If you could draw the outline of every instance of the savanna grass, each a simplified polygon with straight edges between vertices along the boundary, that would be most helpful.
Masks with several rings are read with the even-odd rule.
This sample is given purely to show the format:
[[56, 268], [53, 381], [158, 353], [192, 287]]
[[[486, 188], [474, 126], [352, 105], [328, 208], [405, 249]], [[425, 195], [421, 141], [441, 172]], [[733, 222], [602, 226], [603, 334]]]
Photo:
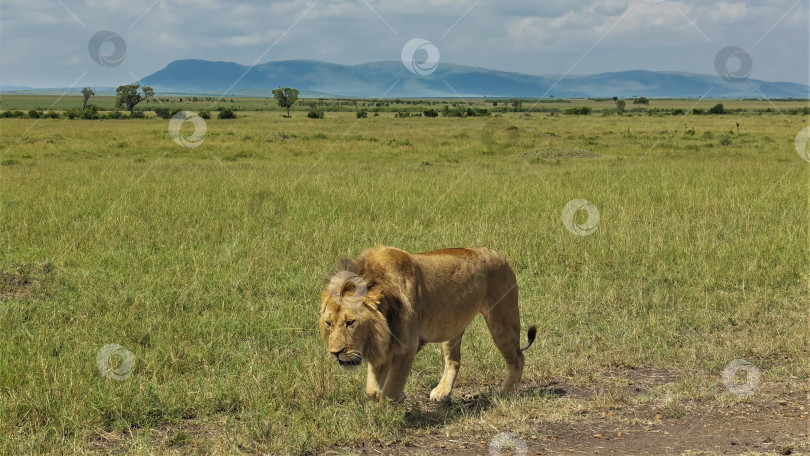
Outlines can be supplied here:
[[[485, 245], [504, 252], [517, 272], [524, 325], [539, 324], [538, 340], [527, 354], [526, 382], [563, 377], [587, 383], [613, 367], [653, 366], [676, 370], [710, 385], [728, 361], [742, 357], [757, 366], [768, 383], [807, 377], [808, 164], [794, 151], [793, 139], [808, 119], [794, 115], [656, 116], [508, 114], [498, 118], [394, 118], [389, 114], [357, 120], [352, 113], [327, 113], [324, 120], [282, 119], [277, 112], [239, 112], [238, 120], [208, 120], [205, 142], [194, 150], [180, 147], [168, 136], [167, 121], [153, 119], [110, 121], [3, 119], [0, 124], [4, 166], [0, 166], [0, 428], [5, 453], [130, 452], [306, 452], [364, 441], [400, 441], [426, 429], [459, 432], [484, 418], [501, 429], [521, 430], [525, 416], [562, 420], [580, 412], [584, 405], [538, 393], [492, 400], [488, 407], [473, 413], [451, 404], [427, 413], [421, 400], [440, 378], [439, 347], [429, 346], [418, 355], [406, 392], [412, 398], [400, 409], [381, 408], [365, 399], [363, 371], [346, 374], [329, 363], [315, 327], [323, 278], [340, 257], [356, 255], [365, 247], [386, 243], [414, 252], [443, 247]], [[480, 318], [466, 331], [458, 389], [479, 395], [496, 389], [506, 370]], [[563, 206], [575, 197], [591, 201], [600, 213], [597, 230], [587, 237], [571, 233], [560, 220]], [[103, 378], [95, 362], [98, 351], [108, 343], [120, 344], [135, 356], [132, 374], [120, 381]], [[690, 396], [716, 394], [684, 383]], [[620, 406], [626, 399], [614, 398], [606, 406]]]

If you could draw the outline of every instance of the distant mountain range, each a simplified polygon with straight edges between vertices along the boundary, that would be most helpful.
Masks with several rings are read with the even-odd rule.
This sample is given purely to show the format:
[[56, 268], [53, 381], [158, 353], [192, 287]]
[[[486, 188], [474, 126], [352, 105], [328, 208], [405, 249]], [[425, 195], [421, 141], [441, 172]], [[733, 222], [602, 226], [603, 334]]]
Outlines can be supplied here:
[[[429, 97], [444, 98], [467, 97], [579, 98], [616, 96], [626, 98], [637, 96], [655, 97], [764, 98], [810, 98], [810, 85], [786, 82], [772, 82], [750, 79], [737, 83], [726, 81], [715, 75], [637, 70], [586, 75], [545, 75], [537, 76], [452, 64], [440, 63], [433, 74], [421, 76], [411, 73], [399, 60], [352, 65], [345, 65], [309, 60], [276, 61], [250, 67], [231, 62], [186, 59], [173, 61], [164, 68], [144, 78], [141, 83], [152, 87], [160, 94], [222, 94], [227, 90], [230, 96], [272, 96], [269, 91], [279, 86], [298, 87], [302, 97], [359, 97], [366, 98]], [[4, 86], [0, 90], [36, 92], [44, 89]], [[95, 88], [106, 91], [114, 88]]]
[[619, 96], [674, 97], [731, 97], [810, 98], [810, 85], [785, 82], [769, 82], [751, 79], [736, 83], [726, 81], [717, 76], [672, 72], [658, 72], [638, 70], [590, 75], [569, 75], [561, 79], [555, 75], [535, 76], [452, 64], [440, 63], [434, 72], [426, 77], [412, 74], [399, 60], [352, 65], [345, 65], [309, 60], [294, 60], [270, 62], [250, 67], [230, 62], [198, 60], [177, 60], [141, 81], [159, 92], [215, 93], [230, 89], [239, 95], [256, 91], [267, 93], [280, 85], [298, 88], [302, 95], [375, 98], [414, 97], [521, 97], [534, 98], [555, 96], [570, 98]]

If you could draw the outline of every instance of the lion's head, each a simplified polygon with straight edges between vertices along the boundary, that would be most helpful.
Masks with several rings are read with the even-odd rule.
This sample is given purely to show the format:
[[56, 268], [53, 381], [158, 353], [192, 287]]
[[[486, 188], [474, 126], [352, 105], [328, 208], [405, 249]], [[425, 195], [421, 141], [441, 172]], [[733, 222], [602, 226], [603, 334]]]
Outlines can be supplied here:
[[380, 285], [369, 278], [364, 278], [347, 268], [331, 274], [321, 296], [322, 304], [319, 326], [321, 334], [327, 345], [329, 357], [337, 362], [343, 369], [356, 369], [364, 359], [371, 360], [381, 359], [388, 351], [390, 340], [390, 332], [387, 321], [381, 310], [380, 302], [383, 296]]

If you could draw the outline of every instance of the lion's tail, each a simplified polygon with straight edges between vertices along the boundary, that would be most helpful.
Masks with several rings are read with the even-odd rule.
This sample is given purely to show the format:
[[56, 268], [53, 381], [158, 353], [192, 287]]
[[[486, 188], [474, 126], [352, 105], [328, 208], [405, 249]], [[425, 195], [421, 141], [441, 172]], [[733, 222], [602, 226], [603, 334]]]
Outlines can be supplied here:
[[528, 342], [522, 347], [520, 347], [520, 351], [524, 351], [528, 349], [532, 344], [534, 341], [536, 337], [537, 327], [535, 326], [531, 326], [528, 330]]

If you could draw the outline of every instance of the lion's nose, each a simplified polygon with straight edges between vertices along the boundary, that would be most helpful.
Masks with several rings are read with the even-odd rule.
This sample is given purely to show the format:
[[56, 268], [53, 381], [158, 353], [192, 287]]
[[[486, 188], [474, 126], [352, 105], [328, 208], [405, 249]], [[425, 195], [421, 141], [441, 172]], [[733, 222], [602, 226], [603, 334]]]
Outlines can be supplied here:
[[345, 351], [345, 347], [338, 351], [330, 351], [330, 353], [336, 357], [339, 357], [340, 354]]

